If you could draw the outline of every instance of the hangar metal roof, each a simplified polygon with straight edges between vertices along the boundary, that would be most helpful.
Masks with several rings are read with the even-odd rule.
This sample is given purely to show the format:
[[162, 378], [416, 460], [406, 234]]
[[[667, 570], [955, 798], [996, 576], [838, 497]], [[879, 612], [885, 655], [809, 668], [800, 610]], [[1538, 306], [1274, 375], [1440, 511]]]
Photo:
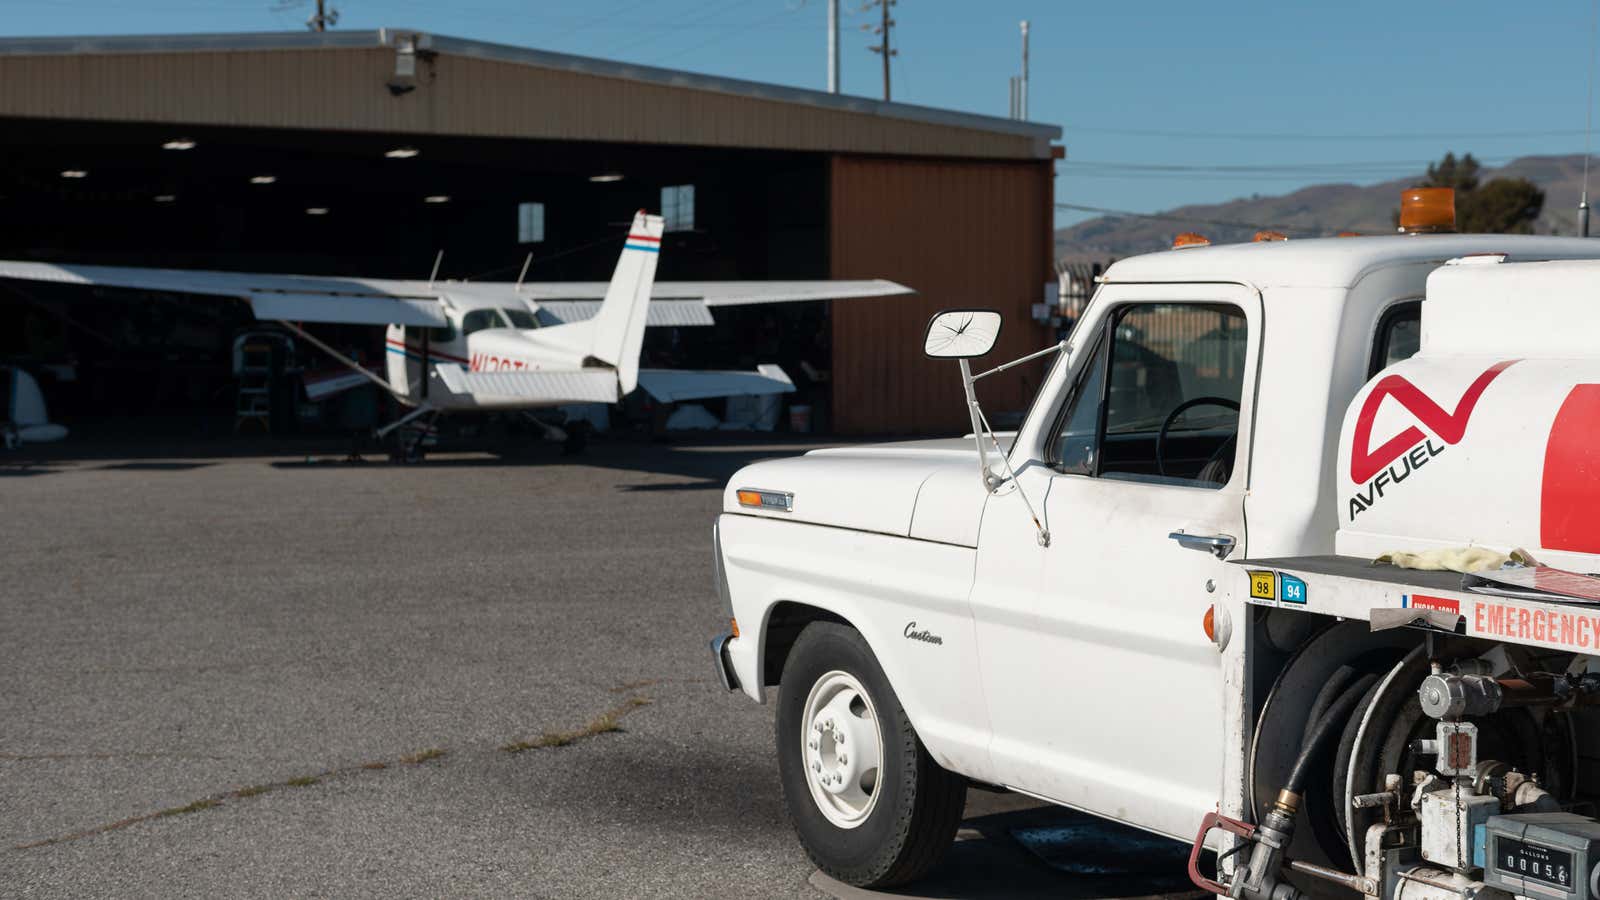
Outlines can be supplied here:
[[[709, 146], [986, 159], [1047, 159], [1062, 130], [1056, 126], [631, 64], [393, 28], [363, 31], [12, 38], [0, 39], [0, 116], [151, 122]], [[397, 57], [405, 46], [416, 48], [415, 89], [394, 93]]]

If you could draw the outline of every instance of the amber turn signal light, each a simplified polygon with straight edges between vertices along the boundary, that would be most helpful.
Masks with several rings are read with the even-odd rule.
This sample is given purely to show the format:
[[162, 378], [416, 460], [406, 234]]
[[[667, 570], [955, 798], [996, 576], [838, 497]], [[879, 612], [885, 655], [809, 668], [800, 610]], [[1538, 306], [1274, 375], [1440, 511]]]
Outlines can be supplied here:
[[731, 636], [737, 639], [740, 635], [740, 630], [736, 618], [730, 618]]

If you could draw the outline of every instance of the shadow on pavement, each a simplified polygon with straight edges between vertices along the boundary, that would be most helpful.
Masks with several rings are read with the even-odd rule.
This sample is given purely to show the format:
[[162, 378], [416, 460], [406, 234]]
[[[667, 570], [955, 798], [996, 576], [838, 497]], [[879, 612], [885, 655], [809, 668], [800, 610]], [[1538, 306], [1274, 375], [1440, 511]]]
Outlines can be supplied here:
[[817, 871], [809, 881], [814, 888], [840, 900], [865, 900], [888, 897], [982, 900], [1064, 900], [1100, 898], [1208, 897], [1191, 884], [1186, 874], [1187, 846], [1132, 828], [1012, 794], [995, 795], [974, 790], [969, 793], [965, 817], [954, 845], [936, 869], [916, 884], [885, 891], [868, 891], [845, 885]]

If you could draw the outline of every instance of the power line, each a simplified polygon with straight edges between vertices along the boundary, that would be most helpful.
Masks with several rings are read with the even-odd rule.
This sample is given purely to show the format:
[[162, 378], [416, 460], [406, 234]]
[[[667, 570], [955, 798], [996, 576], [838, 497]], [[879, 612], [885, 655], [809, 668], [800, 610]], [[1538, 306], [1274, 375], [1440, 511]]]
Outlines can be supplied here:
[[[1293, 226], [1278, 224], [1265, 224], [1205, 218], [1174, 213], [1144, 213], [1058, 202], [1053, 205], [1058, 209], [1095, 213], [1109, 216], [1138, 218], [1152, 220], [1181, 222], [1256, 230], [1299, 231], [1304, 233], [1308, 230]], [[1324, 229], [1313, 232], [1313, 236], [1328, 236], [1333, 233]]]
[[[1062, 161], [1064, 167], [1141, 172], [1203, 172], [1226, 173], [1281, 173], [1380, 170], [1400, 168], [1424, 168], [1431, 161], [1405, 160], [1377, 160], [1320, 162], [1231, 164], [1219, 163], [1138, 163], [1107, 160], [1080, 160], [1068, 159]], [[1487, 157], [1477, 161], [1484, 164], [1495, 165], [1509, 162], [1511, 158]]]
[[728, 31], [712, 36], [706, 40], [652, 59], [651, 64], [657, 64], [710, 45], [751, 30], [769, 25], [795, 12], [798, 7], [782, 9], [775, 15], [751, 22], [731, 27]]
[[1319, 134], [1296, 132], [1227, 132], [1086, 127], [1071, 127], [1071, 133], [1147, 137], [1258, 141], [1388, 141], [1504, 139], [1542, 137], [1580, 137], [1585, 132], [1576, 129], [1478, 132], [1415, 132]]

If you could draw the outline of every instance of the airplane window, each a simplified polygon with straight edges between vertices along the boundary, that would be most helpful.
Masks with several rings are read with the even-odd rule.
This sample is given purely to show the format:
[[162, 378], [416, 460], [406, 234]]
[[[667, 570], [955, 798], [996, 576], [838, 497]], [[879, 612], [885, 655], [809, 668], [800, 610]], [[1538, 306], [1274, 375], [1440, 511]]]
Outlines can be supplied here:
[[538, 328], [540, 324], [535, 316], [526, 309], [510, 308], [502, 308], [501, 311], [513, 327], [520, 329], [531, 329]]
[[492, 309], [477, 309], [466, 313], [462, 321], [462, 335], [469, 335], [480, 330], [505, 327], [496, 310]]

